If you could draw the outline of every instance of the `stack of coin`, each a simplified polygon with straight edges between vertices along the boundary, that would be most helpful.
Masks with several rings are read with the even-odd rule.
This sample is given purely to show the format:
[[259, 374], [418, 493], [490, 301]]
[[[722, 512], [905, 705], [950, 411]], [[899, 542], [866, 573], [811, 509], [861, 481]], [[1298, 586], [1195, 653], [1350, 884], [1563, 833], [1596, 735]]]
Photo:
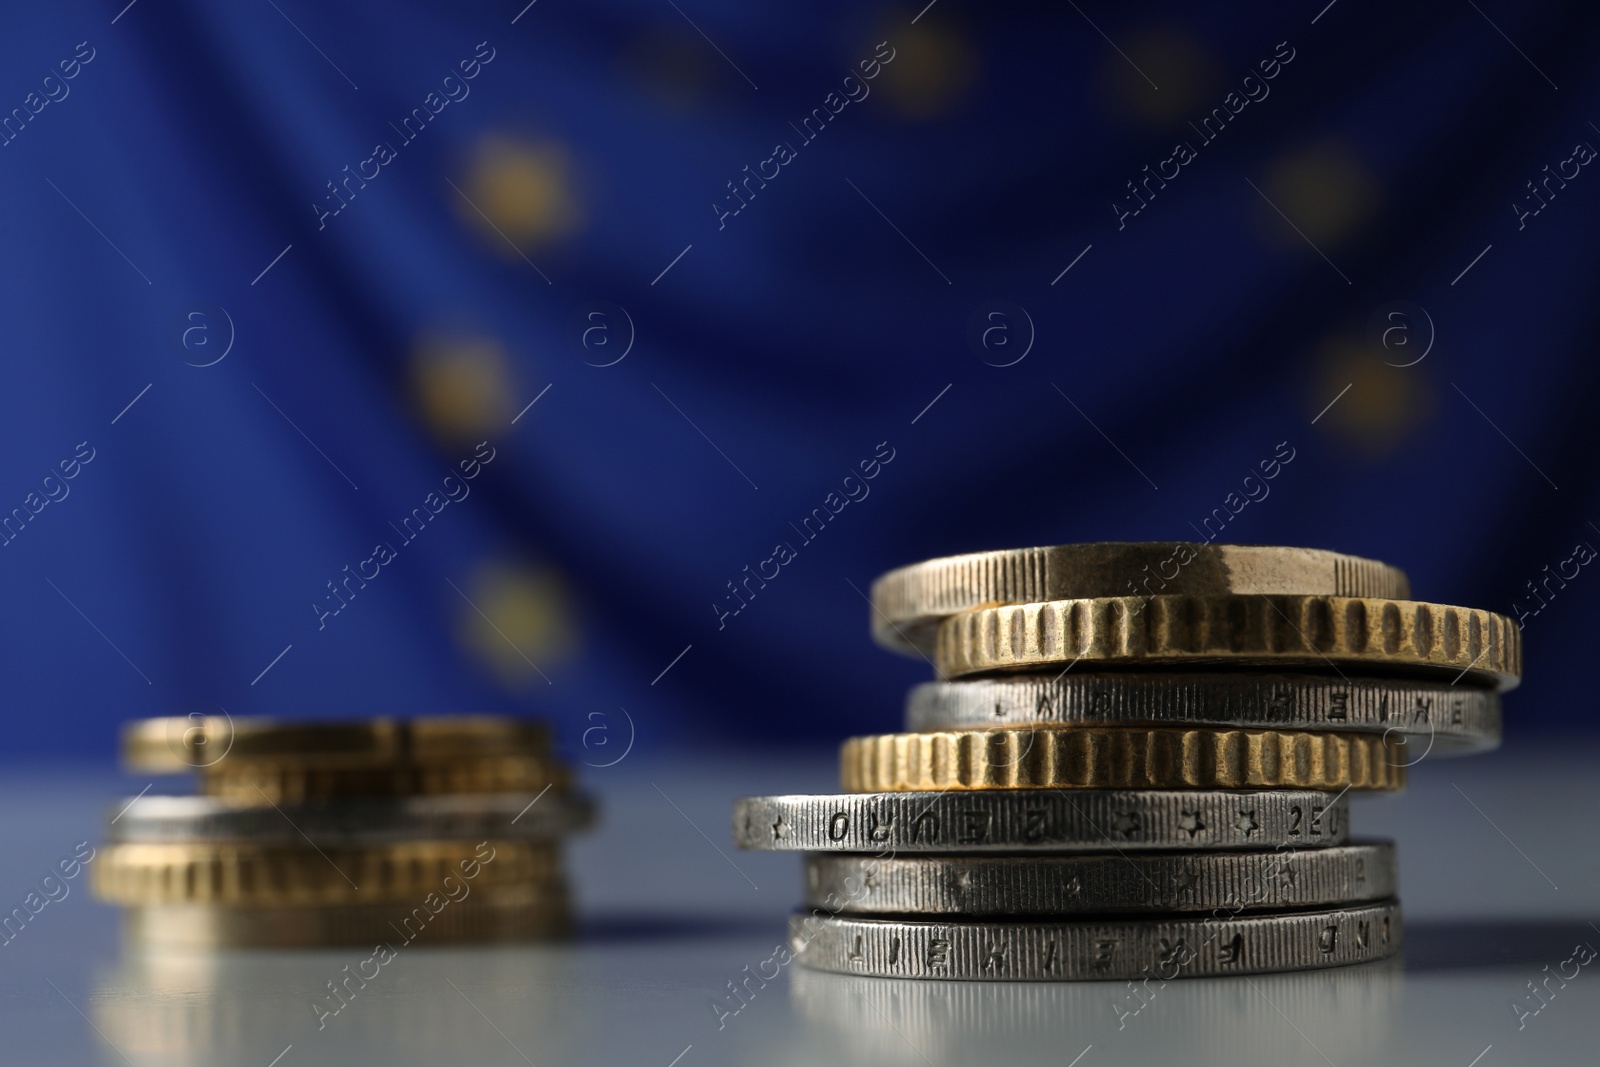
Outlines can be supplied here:
[[108, 843], [93, 865], [95, 891], [103, 900], [124, 906], [126, 932], [142, 942], [212, 947], [362, 945], [514, 940], [560, 935], [569, 925], [568, 897], [561, 864], [560, 839], [592, 821], [593, 803], [569, 787], [569, 774], [551, 750], [548, 732], [541, 724], [503, 717], [470, 716], [315, 723], [197, 716], [136, 721], [124, 728], [123, 761], [132, 770], [153, 773], [197, 771], [200, 796], [138, 796], [109, 814]]
[[743, 848], [805, 851], [805, 908], [790, 922], [793, 957], [817, 969], [869, 976], [1004, 980], [1149, 979], [1307, 969], [1384, 959], [1400, 950], [1401, 932], [1394, 844], [1349, 840], [1348, 794], [1401, 790], [1407, 767], [1424, 757], [1488, 750], [1500, 740], [1500, 691], [1518, 682], [1521, 634], [1512, 620], [1484, 611], [1411, 601], [1405, 573], [1378, 562], [1312, 549], [1180, 543], [1111, 543], [998, 551], [932, 560], [890, 572], [873, 584], [873, 634], [882, 646], [929, 660], [940, 679], [911, 690], [904, 733], [848, 739], [841, 752], [842, 795], [744, 798], [735, 808], [735, 840]]

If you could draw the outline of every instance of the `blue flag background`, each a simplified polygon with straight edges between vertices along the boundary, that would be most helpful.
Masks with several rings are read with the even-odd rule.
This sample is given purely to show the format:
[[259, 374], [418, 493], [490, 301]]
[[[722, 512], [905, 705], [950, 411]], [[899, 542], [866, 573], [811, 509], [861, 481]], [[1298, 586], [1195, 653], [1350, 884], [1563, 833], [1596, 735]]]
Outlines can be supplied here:
[[1417, 597], [1514, 613], [1525, 623], [1528, 681], [1508, 705], [1507, 732], [1595, 728], [1589, 661], [1599, 605], [1595, 343], [1600, 11], [1587, 4], [1103, 4], [815, 4], [781, 8], [708, 0], [424, 4], [142, 1], [13, 9], [1, 42], [0, 468], [7, 751], [108, 753], [122, 719], [188, 712], [326, 717], [500, 709], [550, 717], [570, 747], [612, 728], [646, 746], [816, 741], [896, 727], [904, 689], [930, 670], [871, 645], [865, 591], [882, 569], [932, 555], [1046, 542], [1193, 539], [1327, 546], [1407, 568]]

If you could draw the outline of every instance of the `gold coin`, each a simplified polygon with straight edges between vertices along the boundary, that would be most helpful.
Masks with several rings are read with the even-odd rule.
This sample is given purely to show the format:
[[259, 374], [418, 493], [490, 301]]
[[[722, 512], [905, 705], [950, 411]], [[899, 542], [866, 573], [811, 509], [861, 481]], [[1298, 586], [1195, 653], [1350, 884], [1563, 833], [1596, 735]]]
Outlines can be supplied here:
[[1160, 596], [1064, 600], [971, 610], [947, 619], [938, 630], [933, 662], [947, 678], [990, 672], [1070, 667], [1190, 666], [1207, 663], [1285, 668], [1396, 670], [1510, 689], [1518, 683], [1521, 670], [1521, 633], [1513, 619], [1487, 611], [1411, 601], [1327, 596]]
[[199, 784], [201, 793], [243, 804], [293, 804], [360, 797], [400, 797], [448, 794], [537, 793], [549, 786], [564, 790], [570, 779], [569, 769], [546, 758], [510, 756], [383, 768], [324, 768], [261, 760], [224, 763], [201, 774]]
[[412, 902], [430, 895], [445, 897], [492, 886], [538, 885], [560, 877], [560, 852], [555, 844], [497, 840], [479, 843], [463, 841], [417, 841], [358, 848], [265, 847], [244, 843], [127, 843], [104, 846], [92, 867], [94, 892], [106, 902], [129, 905], [212, 904], [240, 907], [320, 906]]
[[1382, 735], [1261, 730], [1043, 727], [963, 730], [869, 736], [847, 739], [841, 750], [841, 787], [851, 793], [995, 789], [1229, 789], [1284, 788], [1397, 791], [1404, 787], [1406, 768]]
[[1408, 577], [1400, 569], [1372, 560], [1319, 549], [1178, 542], [1112, 542], [1052, 546], [974, 553], [931, 560], [892, 570], [875, 581], [871, 590], [873, 637], [884, 647], [908, 654], [931, 653], [938, 624], [946, 617], [978, 607], [1080, 598], [1167, 595], [1203, 596], [1233, 594], [1321, 595], [1407, 599], [1410, 595]]
[[152, 773], [171, 773], [255, 760], [341, 768], [382, 767], [504, 755], [545, 755], [549, 749], [549, 731], [543, 723], [501, 716], [465, 715], [406, 719], [382, 718], [349, 722], [312, 722], [257, 718], [235, 719], [223, 716], [166, 717], [129, 722], [122, 731], [123, 762], [129, 769]]
[[135, 905], [122, 911], [126, 937], [142, 944], [201, 949], [263, 947], [280, 948], [357, 946], [370, 949], [379, 944], [400, 950], [413, 942], [423, 945], [497, 942], [557, 938], [569, 932], [572, 921], [565, 884], [559, 879], [537, 886], [484, 888], [458, 901], [416, 901], [387, 904], [355, 904], [312, 907], [237, 907], [208, 904]]

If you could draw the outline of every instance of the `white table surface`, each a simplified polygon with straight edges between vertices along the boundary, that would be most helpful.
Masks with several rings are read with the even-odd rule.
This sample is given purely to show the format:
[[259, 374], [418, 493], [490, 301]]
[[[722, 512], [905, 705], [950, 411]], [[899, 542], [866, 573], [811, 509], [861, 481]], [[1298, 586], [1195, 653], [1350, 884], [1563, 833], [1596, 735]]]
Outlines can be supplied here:
[[[734, 852], [729, 842], [730, 801], [742, 793], [828, 791], [835, 774], [828, 756], [784, 761], [741, 753], [695, 762], [636, 754], [615, 767], [583, 773], [604, 804], [600, 829], [572, 846], [570, 860], [583, 931], [571, 945], [463, 950], [411, 947], [320, 1031], [310, 1001], [364, 950], [162, 954], [123, 945], [115, 911], [91, 900], [80, 876], [66, 898], [46, 906], [0, 953], [0, 1064], [316, 1065], [503, 1064], [699, 1067], [712, 1064], [1079, 1064], [1411, 1064], [1450, 1067], [1595, 1063], [1600, 1045], [1600, 959], [1561, 985], [1542, 1010], [1519, 1021], [1512, 1006], [1587, 942], [1600, 949], [1600, 760], [1592, 739], [1515, 744], [1485, 757], [1424, 761], [1403, 797], [1360, 800], [1352, 816], [1357, 836], [1397, 838], [1408, 935], [1403, 963], [1318, 973], [1172, 982], [1120, 1026], [1115, 1004], [1133, 1004], [1126, 983], [974, 984], [855, 979], [786, 969], [720, 1028], [710, 1001], [772, 954], [799, 894], [796, 856]], [[95, 767], [9, 766], [0, 777], [0, 906], [9, 911], [78, 840], [99, 841], [106, 806], [146, 785]]]

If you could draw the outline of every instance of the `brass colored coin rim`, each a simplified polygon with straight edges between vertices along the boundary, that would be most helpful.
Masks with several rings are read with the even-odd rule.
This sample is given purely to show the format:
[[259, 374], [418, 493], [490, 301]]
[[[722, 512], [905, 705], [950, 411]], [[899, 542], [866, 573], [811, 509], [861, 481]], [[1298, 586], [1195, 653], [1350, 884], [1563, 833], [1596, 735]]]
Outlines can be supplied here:
[[[447, 890], [443, 880], [453, 877], [476, 890], [489, 887], [542, 886], [561, 879], [561, 852], [556, 843], [494, 839], [486, 842], [452, 841], [414, 841], [350, 847], [260, 845], [250, 842], [132, 842], [104, 845], [92, 867], [91, 885], [96, 898], [121, 905], [213, 904], [237, 907], [331, 906], [393, 903]], [[486, 844], [492, 851], [487, 861], [478, 850]], [[477, 868], [469, 879], [464, 872]]]
[[522, 792], [536, 793], [548, 786], [564, 790], [572, 780], [570, 768], [551, 757], [515, 755], [464, 759], [428, 764], [343, 768], [309, 767], [294, 763], [254, 761], [235, 765], [231, 762], [202, 774], [198, 782], [201, 794], [243, 804], [293, 804], [361, 798], [496, 794]]
[[1398, 747], [1379, 735], [1326, 731], [1235, 730], [1210, 728], [1031, 726], [861, 736], [846, 740], [839, 751], [842, 793], [935, 792], [945, 790], [1049, 789], [1097, 789], [1112, 790], [1295, 789], [1397, 792], [1405, 788], [1405, 762], [1388, 758]]
[[190, 949], [371, 947], [382, 942], [401, 949], [412, 943], [432, 945], [555, 939], [569, 934], [572, 926], [570, 895], [560, 879], [547, 886], [475, 888], [468, 897], [446, 904], [408, 939], [406, 922], [420, 906], [431, 913], [420, 901], [312, 906], [252, 907], [189, 903], [128, 905], [122, 909], [123, 935], [134, 944]]
[[1410, 597], [1410, 582], [1403, 570], [1380, 561], [1325, 549], [1282, 546], [1200, 542], [1096, 542], [985, 551], [941, 557], [899, 567], [880, 576], [871, 586], [872, 635], [881, 646], [907, 655], [927, 654], [932, 650], [935, 629], [942, 619], [977, 607], [1065, 599], [1170, 593], [1212, 595], [1233, 593]]
[[550, 731], [542, 721], [495, 715], [457, 715], [402, 718], [383, 716], [370, 719], [317, 721], [209, 716], [196, 719], [172, 716], [138, 720], [123, 725], [121, 746], [124, 764], [130, 769], [154, 773], [171, 773], [215, 767], [223, 758], [234, 764], [256, 760], [348, 767], [376, 767], [511, 755], [543, 756], [549, 753]]
[[1414, 676], [1447, 677], [1506, 690], [1521, 681], [1520, 630], [1511, 618], [1485, 610], [1407, 600], [1326, 596], [1162, 596], [1083, 598], [974, 609], [948, 618], [939, 626], [934, 657], [936, 668], [946, 678], [1039, 670], [1080, 664], [1085, 668], [1219, 664], [1238, 666], [1337, 668], [1339, 663], [1370, 671], [1407, 672]]

